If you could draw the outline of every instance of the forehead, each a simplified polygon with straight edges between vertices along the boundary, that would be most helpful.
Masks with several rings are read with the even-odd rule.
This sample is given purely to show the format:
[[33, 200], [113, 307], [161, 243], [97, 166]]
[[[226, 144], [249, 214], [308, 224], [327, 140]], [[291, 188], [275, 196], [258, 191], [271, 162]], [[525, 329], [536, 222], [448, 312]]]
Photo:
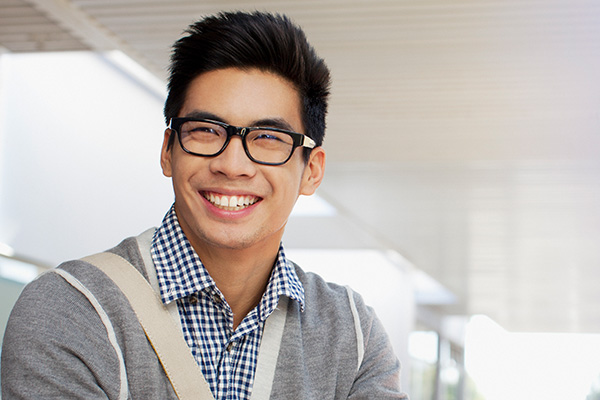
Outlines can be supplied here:
[[228, 68], [206, 72], [193, 79], [188, 87], [180, 116], [184, 116], [198, 111], [211, 113], [220, 117], [226, 122], [241, 125], [245, 125], [250, 121], [268, 118], [281, 118], [297, 129], [301, 129], [301, 104], [299, 92], [291, 82], [276, 74], [255, 69], [244, 70], [235, 68]]

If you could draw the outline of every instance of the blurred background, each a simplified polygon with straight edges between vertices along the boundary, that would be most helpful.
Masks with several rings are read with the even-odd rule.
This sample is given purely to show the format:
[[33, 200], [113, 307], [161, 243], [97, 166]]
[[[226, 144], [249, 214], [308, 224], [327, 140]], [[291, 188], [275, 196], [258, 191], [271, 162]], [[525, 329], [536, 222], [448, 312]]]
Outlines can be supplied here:
[[170, 46], [192, 21], [221, 10], [265, 10], [287, 14], [303, 27], [310, 41], [332, 69], [333, 84], [325, 146], [328, 158], [326, 178], [316, 196], [300, 199], [288, 224], [284, 240], [289, 258], [330, 280], [353, 286], [374, 307], [387, 328], [403, 366], [403, 386], [413, 399], [449, 400], [540, 399], [600, 399], [600, 86], [600, 3], [594, 0], [317, 0], [250, 1], [68, 0], [0, 0], [0, 333], [22, 286], [42, 271], [63, 261], [103, 250], [160, 223], [173, 200], [170, 182], [160, 174], [159, 153], [165, 126], [162, 114]]

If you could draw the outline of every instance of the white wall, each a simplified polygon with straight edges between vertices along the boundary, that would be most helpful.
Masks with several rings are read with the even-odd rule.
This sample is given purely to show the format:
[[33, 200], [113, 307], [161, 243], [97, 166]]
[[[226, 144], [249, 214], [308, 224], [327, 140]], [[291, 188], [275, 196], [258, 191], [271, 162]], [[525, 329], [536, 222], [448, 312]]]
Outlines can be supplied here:
[[0, 241], [12, 246], [17, 252], [51, 264], [111, 247], [123, 238], [140, 232], [152, 225], [158, 225], [173, 200], [170, 182], [162, 176], [159, 165], [159, 153], [165, 125], [162, 119], [163, 99], [149, 91], [97, 53], [3, 54], [1, 61], [2, 79], [0, 83], [0, 146]]

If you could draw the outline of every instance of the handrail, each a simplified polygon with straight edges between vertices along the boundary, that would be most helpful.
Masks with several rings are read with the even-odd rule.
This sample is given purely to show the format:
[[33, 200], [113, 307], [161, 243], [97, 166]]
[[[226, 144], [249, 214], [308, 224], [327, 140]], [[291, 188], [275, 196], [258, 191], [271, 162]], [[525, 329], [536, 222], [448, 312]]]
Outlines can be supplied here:
[[47, 270], [53, 268], [53, 266], [49, 264], [39, 260], [26, 256], [16, 253], [14, 249], [10, 246], [4, 243], [0, 242], [0, 257], [9, 259], [24, 263], [29, 264], [42, 269]]

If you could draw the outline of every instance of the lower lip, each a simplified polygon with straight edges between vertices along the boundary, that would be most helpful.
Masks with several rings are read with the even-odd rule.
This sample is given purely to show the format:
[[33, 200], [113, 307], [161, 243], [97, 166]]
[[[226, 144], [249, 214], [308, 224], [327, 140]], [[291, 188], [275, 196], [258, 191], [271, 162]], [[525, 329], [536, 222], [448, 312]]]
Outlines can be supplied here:
[[242, 208], [238, 210], [226, 210], [218, 207], [213, 204], [209, 201], [201, 194], [200, 195], [210, 213], [220, 218], [225, 219], [237, 219], [242, 218], [246, 216], [252, 212], [255, 207], [262, 201], [260, 200], [253, 204], [249, 206]]

